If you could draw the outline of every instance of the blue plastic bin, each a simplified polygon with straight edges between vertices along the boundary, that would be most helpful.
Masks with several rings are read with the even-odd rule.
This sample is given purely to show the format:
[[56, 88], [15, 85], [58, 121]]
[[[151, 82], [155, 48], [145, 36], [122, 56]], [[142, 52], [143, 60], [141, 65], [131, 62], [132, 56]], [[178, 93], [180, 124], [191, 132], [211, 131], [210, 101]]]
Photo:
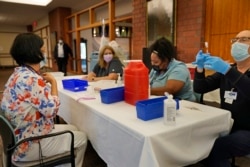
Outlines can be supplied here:
[[63, 81], [62, 79], [63, 88], [67, 90], [74, 91], [72, 92], [84, 91], [86, 90], [88, 85], [88, 81], [79, 79], [64, 79]]
[[136, 105], [137, 117], [145, 121], [161, 117], [163, 117], [164, 105], [163, 101], [167, 98], [165, 97], [160, 97], [158, 98], [151, 99], [145, 100], [137, 101]]
[[[159, 97], [151, 99], [145, 100], [137, 101], [136, 105], [137, 117], [145, 121], [158, 118], [163, 117], [164, 109], [164, 100], [168, 98], [165, 96], [163, 97]], [[174, 99], [176, 102], [176, 109], [179, 110], [179, 99]]]
[[124, 87], [118, 87], [114, 88], [104, 89], [100, 91], [101, 101], [103, 103], [108, 104], [117, 102], [125, 100], [124, 99]]

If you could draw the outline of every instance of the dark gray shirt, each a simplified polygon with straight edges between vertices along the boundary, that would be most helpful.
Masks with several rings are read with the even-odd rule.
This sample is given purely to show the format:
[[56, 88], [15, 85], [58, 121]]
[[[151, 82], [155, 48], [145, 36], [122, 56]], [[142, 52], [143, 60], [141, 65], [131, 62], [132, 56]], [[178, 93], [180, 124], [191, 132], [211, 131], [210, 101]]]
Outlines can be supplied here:
[[101, 68], [99, 64], [97, 63], [94, 68], [93, 71], [96, 75], [98, 77], [108, 76], [111, 73], [119, 73], [122, 77], [123, 71], [123, 65], [119, 59], [115, 58], [113, 58], [109, 63], [108, 67], [106, 68]]

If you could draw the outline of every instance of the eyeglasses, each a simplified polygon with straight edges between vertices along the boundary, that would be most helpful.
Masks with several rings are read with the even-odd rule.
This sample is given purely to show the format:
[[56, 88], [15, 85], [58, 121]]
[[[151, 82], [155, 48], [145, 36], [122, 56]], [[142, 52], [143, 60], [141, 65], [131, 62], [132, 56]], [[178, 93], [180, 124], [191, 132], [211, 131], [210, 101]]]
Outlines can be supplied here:
[[236, 41], [243, 42], [249, 42], [250, 41], [250, 37], [235, 37], [237, 38], [232, 38], [231, 41], [231, 43], [238, 42]]

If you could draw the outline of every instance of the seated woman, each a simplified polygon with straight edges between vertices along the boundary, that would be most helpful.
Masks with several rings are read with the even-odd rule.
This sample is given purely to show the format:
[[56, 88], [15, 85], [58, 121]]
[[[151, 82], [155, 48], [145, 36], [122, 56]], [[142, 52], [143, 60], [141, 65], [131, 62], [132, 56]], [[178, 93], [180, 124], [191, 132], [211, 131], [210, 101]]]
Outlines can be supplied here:
[[[43, 44], [43, 39], [36, 35], [31, 33], [26, 33], [22, 34], [19, 34], [15, 39], [11, 48], [10, 52], [13, 58], [19, 66], [17, 66], [5, 85], [5, 88], [1, 103], [1, 107], [4, 112], [3, 115], [10, 121], [14, 128], [17, 141], [30, 137], [53, 133], [65, 130], [71, 130], [74, 135], [74, 142], [76, 150], [76, 166], [82, 166], [83, 162], [83, 159], [87, 144], [87, 137], [83, 132], [77, 131], [76, 127], [69, 125], [55, 125], [54, 120], [58, 111], [60, 103], [58, 95], [57, 84], [56, 80], [51, 74], [47, 73], [40, 74], [40, 62], [45, 59], [43, 55], [44, 49]], [[70, 134], [63, 135], [40, 140], [39, 142], [35, 141], [34, 142], [24, 143], [17, 149], [15, 151], [12, 158], [15, 161], [32, 161], [40, 159], [39, 150], [42, 150], [42, 156], [48, 157], [66, 152], [70, 150], [69, 144], [71, 140]]]
[[92, 72], [89, 73], [88, 76], [84, 76], [83, 79], [87, 79], [89, 81], [110, 80], [116, 80], [118, 79], [118, 75], [119, 73], [122, 77], [123, 71], [123, 65], [116, 54], [115, 53], [114, 49], [111, 46], [107, 45], [101, 49], [101, 50], [99, 54], [99, 60], [97, 64], [95, 66]]
[[174, 47], [170, 41], [163, 37], [154, 42], [150, 47], [151, 55], [151, 60], [152, 68], [149, 75], [150, 79], [151, 95], [163, 96], [165, 92], [172, 94], [175, 98], [187, 100], [192, 101], [197, 101], [194, 95], [189, 71], [186, 65], [182, 62], [175, 59], [176, 55]]

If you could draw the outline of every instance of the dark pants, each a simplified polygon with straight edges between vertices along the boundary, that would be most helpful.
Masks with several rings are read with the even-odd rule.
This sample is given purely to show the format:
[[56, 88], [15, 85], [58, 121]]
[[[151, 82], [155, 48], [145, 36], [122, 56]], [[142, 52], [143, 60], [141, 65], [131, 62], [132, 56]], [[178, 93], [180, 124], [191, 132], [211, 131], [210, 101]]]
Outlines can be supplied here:
[[206, 166], [213, 167], [231, 167], [231, 164], [229, 160], [230, 159], [234, 157], [238, 157], [243, 156], [250, 154], [250, 131], [243, 130], [239, 130], [232, 133], [226, 136], [221, 137], [217, 138], [211, 151], [209, 156], [206, 160]]
[[60, 71], [64, 73], [64, 76], [68, 75], [67, 74], [67, 61], [69, 61], [65, 58], [59, 58], [57, 59], [58, 71]]

